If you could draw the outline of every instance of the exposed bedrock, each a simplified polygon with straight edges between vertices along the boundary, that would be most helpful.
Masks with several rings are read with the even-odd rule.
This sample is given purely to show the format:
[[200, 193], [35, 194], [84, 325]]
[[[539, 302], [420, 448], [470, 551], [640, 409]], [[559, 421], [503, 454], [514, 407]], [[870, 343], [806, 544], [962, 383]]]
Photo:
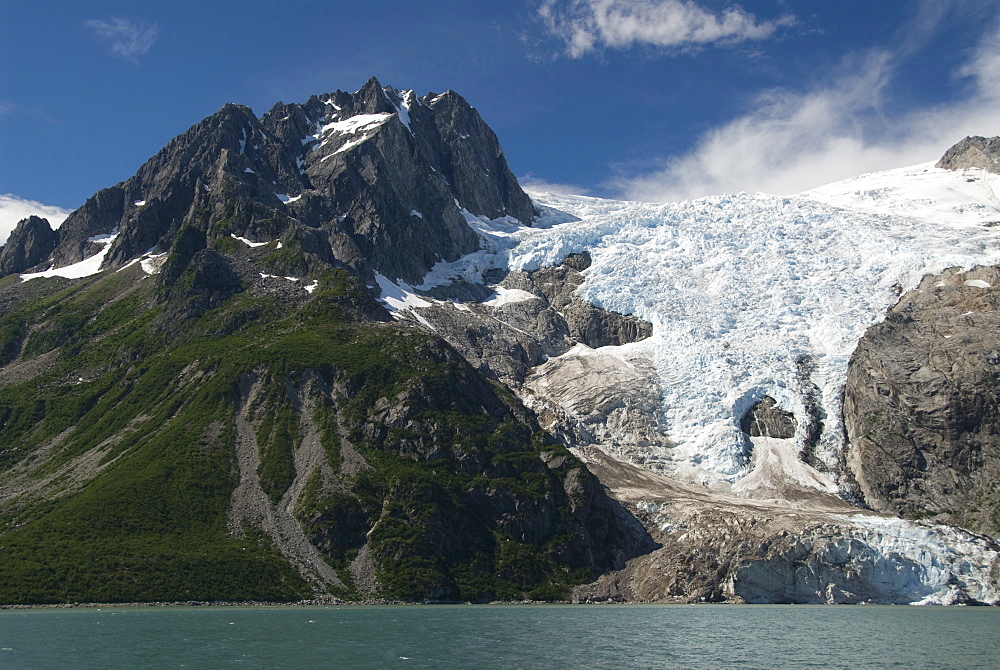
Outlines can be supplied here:
[[875, 509], [914, 518], [924, 517], [1000, 536], [1000, 268], [980, 267], [964, 273], [954, 267], [937, 276], [927, 276], [916, 289], [904, 295], [883, 322], [869, 329], [860, 342], [850, 362], [844, 396], [844, 420], [850, 443], [848, 461], [868, 504]]
[[559, 437], [562, 442], [572, 447], [596, 445], [619, 458], [653, 468], [665, 458], [672, 444], [666, 437], [666, 429], [662, 415], [662, 395], [653, 366], [643, 358], [626, 359], [616, 355], [588, 349], [575, 349], [534, 369], [522, 388], [522, 397], [527, 405], [535, 410], [543, 427]]
[[1000, 137], [993, 137], [971, 136], [965, 138], [949, 149], [937, 163], [936, 167], [954, 170], [958, 170], [970, 168], [982, 168], [989, 172], [1000, 173]]
[[[467, 223], [461, 210], [492, 218], [511, 217], [528, 226], [534, 217], [534, 207], [511, 173], [496, 137], [472, 106], [453, 91], [422, 96], [385, 87], [373, 78], [354, 94], [341, 91], [313, 97], [301, 105], [280, 103], [259, 119], [248, 106], [229, 104], [172, 140], [126, 181], [96, 193], [66, 219], [44, 256], [60, 267], [75, 263], [102, 250], [92, 237], [117, 232], [103, 262], [105, 268], [119, 268], [149, 250], [166, 251], [181, 237], [196, 235], [204, 248], [234, 235], [255, 243], [281, 240], [285, 247], [269, 261], [275, 271], [300, 276], [313, 267], [345, 266], [369, 278], [373, 272], [415, 283], [439, 260], [452, 260], [478, 248], [479, 239]], [[0, 266], [0, 275], [24, 270], [23, 261]]]
[[47, 219], [41, 218], [33, 215], [20, 221], [10, 235], [6, 243], [0, 251], [0, 276], [24, 271], [46, 261], [58, 243], [59, 236], [58, 232], [52, 229]]
[[770, 437], [786, 439], [795, 437], [797, 422], [793, 414], [781, 408], [773, 397], [767, 396], [755, 404], [741, 418], [741, 430], [753, 437]]

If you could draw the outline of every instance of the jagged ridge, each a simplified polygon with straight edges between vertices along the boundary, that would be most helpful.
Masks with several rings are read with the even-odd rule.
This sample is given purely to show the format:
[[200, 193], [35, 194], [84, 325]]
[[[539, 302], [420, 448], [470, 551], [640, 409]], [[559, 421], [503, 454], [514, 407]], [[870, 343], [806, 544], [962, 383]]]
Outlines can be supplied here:
[[50, 261], [56, 268], [75, 263], [100, 251], [93, 237], [117, 232], [102, 266], [115, 269], [148, 251], [167, 251], [186, 226], [205, 236], [204, 247], [220, 235], [235, 235], [255, 241], [281, 239], [302, 249], [305, 263], [333, 263], [363, 273], [378, 272], [390, 278], [417, 281], [439, 260], [451, 260], [478, 247], [478, 238], [468, 226], [460, 209], [492, 218], [510, 216], [528, 226], [534, 215], [533, 207], [511, 173], [495, 136], [469, 104], [454, 91], [418, 98], [412, 91], [398, 92], [372, 79], [354, 94], [341, 91], [312, 98], [304, 104], [278, 104], [259, 120], [248, 107], [230, 104], [177, 137], [128, 180], [97, 193], [64, 221]]

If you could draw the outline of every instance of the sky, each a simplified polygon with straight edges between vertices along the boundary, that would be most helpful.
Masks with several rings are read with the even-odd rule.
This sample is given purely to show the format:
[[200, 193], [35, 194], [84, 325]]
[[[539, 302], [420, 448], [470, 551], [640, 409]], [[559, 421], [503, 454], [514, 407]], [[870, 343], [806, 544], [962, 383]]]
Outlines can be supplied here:
[[1000, 0], [746, 0], [738, 4], [722, 0], [349, 0], [174, 0], [158, 3], [87, 0], [0, 0], [0, 240], [27, 213], [38, 211], [56, 221], [98, 190], [125, 180], [171, 139], [230, 101], [248, 105], [260, 116], [276, 102], [305, 102], [311, 95], [358, 88], [373, 75], [385, 85], [427, 93], [452, 89], [463, 95], [497, 133], [513, 172], [527, 187], [653, 202], [740, 191], [790, 194], [861, 173], [931, 161], [966, 135], [1000, 136]]

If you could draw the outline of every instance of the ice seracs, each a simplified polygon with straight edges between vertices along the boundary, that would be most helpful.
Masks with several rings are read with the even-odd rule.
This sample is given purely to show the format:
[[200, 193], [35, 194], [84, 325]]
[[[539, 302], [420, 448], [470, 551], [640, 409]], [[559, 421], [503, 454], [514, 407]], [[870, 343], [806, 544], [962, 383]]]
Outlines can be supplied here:
[[552, 194], [534, 194], [537, 203], [562, 216], [562, 223], [512, 231], [516, 242], [496, 248], [507, 268], [524, 270], [558, 263], [568, 254], [588, 249], [593, 260], [580, 291], [597, 306], [651, 320], [656, 332], [643, 345], [659, 373], [668, 435], [676, 444], [669, 468], [699, 482], [736, 481], [747, 473], [746, 438], [739, 430], [740, 415], [755, 401], [768, 394], [805, 424], [807, 417], [806, 387], [819, 389], [815, 399], [826, 418], [816, 454], [833, 469], [841, 449], [840, 400], [848, 359], [866, 328], [881, 319], [900, 291], [913, 288], [926, 273], [938, 273], [947, 267], [1000, 263], [1000, 229], [982, 224], [1000, 219], [1000, 208], [983, 185], [991, 179], [984, 174], [974, 183], [961, 174], [926, 165], [863, 176], [791, 197], [756, 194], [723, 195], [676, 203], [648, 204]]

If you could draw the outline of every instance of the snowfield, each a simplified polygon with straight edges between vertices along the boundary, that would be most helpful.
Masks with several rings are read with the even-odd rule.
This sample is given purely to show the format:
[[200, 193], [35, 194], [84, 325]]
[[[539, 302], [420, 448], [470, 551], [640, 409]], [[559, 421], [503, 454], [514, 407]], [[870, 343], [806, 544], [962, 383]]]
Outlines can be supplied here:
[[653, 337], [624, 349], [624, 356], [652, 359], [662, 387], [668, 436], [678, 446], [659, 458], [663, 471], [701, 483], [735, 482], [748, 472], [739, 419], [748, 407], [768, 394], [805, 424], [805, 397], [811, 393], [828, 416], [817, 454], [833, 468], [842, 449], [841, 396], [849, 358], [867, 328], [880, 321], [901, 292], [913, 289], [924, 275], [952, 267], [1000, 263], [1000, 202], [994, 192], [1000, 177], [978, 170], [951, 172], [926, 164], [861, 176], [790, 197], [740, 193], [667, 204], [628, 202], [536, 192], [531, 195], [544, 214], [534, 227], [527, 228], [466, 216], [483, 237], [483, 250], [433, 269], [419, 290], [460, 277], [472, 281], [493, 266], [523, 271], [560, 263], [568, 254], [588, 250], [593, 260], [581, 289], [583, 297], [606, 309], [639, 316], [655, 324]]
[[101, 266], [106, 256], [118, 234], [118, 229], [116, 228], [109, 233], [95, 236], [88, 238], [88, 242], [99, 244], [103, 247], [99, 252], [77, 263], [59, 268], [53, 268], [33, 273], [25, 273], [20, 275], [22, 282], [37, 278], [60, 277], [74, 279], [87, 277], [96, 274], [101, 271]]

